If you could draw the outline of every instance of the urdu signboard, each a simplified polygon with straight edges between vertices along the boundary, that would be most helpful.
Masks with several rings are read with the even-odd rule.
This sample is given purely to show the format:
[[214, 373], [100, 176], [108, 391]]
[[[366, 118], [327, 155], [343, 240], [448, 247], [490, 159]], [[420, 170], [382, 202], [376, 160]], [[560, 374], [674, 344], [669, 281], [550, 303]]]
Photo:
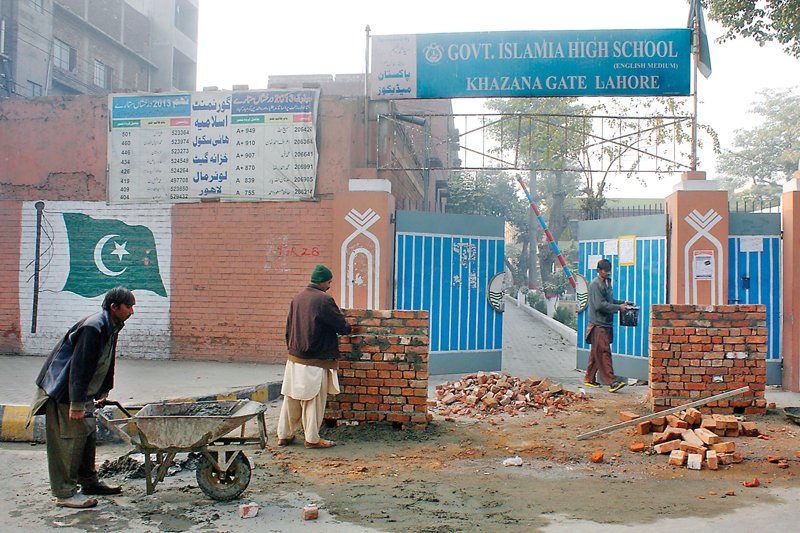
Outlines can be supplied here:
[[671, 29], [583, 30], [519, 32], [452, 33], [376, 36], [372, 37], [371, 97], [377, 99], [414, 98], [586, 96], [684, 96], [690, 94], [691, 63], [691, 29]]
[[319, 89], [275, 89], [244, 91], [211, 91], [169, 94], [113, 94], [109, 96], [108, 187], [108, 203], [170, 203], [209, 200], [242, 201], [281, 201], [307, 199], [314, 196], [317, 170], [316, 122], [319, 97]]

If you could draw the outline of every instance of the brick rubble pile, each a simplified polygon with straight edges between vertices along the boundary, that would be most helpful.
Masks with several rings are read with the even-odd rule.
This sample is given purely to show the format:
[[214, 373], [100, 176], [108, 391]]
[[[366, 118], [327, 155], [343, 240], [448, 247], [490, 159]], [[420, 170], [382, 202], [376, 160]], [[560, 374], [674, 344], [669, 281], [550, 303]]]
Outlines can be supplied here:
[[498, 414], [513, 416], [535, 409], [542, 409], [549, 413], [567, 409], [572, 403], [585, 399], [584, 395], [566, 390], [558, 383], [553, 383], [548, 379], [527, 378], [523, 379], [496, 372], [484, 373], [468, 374], [457, 381], [436, 386], [436, 407], [441, 415], [456, 415], [476, 417], [476, 418]]

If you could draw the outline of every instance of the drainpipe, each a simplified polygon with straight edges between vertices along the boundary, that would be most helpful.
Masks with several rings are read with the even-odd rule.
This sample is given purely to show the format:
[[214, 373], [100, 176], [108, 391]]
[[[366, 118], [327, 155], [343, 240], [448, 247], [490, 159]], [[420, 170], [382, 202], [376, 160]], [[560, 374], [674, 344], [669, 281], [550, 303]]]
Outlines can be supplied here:
[[365, 153], [364, 168], [368, 168], [369, 164], [369, 92], [370, 88], [369, 79], [369, 60], [370, 32], [371, 30], [369, 24], [365, 28], [366, 37], [365, 52], [365, 82], [364, 105], [364, 145]]

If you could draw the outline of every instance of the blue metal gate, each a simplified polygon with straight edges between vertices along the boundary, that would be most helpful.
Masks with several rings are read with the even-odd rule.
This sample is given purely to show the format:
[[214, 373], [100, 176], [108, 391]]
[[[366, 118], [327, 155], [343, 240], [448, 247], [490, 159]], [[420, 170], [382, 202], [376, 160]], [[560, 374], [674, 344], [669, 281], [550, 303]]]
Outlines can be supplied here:
[[[661, 215], [649, 215], [615, 219], [608, 219], [580, 222], [578, 227], [579, 249], [579, 262], [577, 270], [590, 282], [596, 275], [596, 267], [599, 257], [611, 261], [615, 299], [634, 301], [641, 308], [637, 327], [615, 327], [615, 336], [611, 347], [615, 372], [622, 376], [648, 379], [648, 367], [650, 311], [651, 305], [666, 302], [667, 270], [665, 217]], [[586, 368], [590, 346], [585, 343], [584, 334], [588, 325], [588, 310], [578, 314], [577, 368]], [[626, 252], [621, 249], [624, 243], [627, 247]]]
[[[650, 308], [652, 304], [666, 303], [667, 270], [666, 243], [664, 217], [659, 215], [618, 219], [606, 219], [579, 223], [579, 263], [576, 270], [590, 282], [596, 274], [596, 259], [603, 256], [611, 262], [615, 298], [632, 301], [641, 306], [639, 325], [634, 328], [624, 327], [615, 328], [615, 338], [612, 347], [615, 371], [623, 376], [647, 379], [648, 335], [650, 320]], [[781, 256], [780, 215], [769, 213], [732, 213], [729, 218], [728, 259], [728, 303], [765, 304], [768, 331], [767, 384], [781, 383]], [[619, 241], [624, 228], [635, 228], [633, 264], [621, 264], [618, 251], [612, 244]], [[578, 315], [577, 367], [585, 369], [590, 346], [585, 343], [582, 335], [588, 324], [588, 312]]]
[[492, 308], [487, 297], [487, 287], [492, 277], [504, 270], [504, 222], [500, 218], [397, 211], [395, 254], [395, 309], [429, 311], [430, 352], [429, 369], [430, 374], [460, 373], [481, 370], [500, 370], [502, 355], [502, 314]]
[[780, 215], [776, 213], [734, 213], [730, 213], [728, 247], [728, 295], [729, 303], [753, 304], [764, 304], [766, 308], [766, 316], [768, 332], [767, 384], [781, 384], [781, 378], [781, 283], [781, 258]]

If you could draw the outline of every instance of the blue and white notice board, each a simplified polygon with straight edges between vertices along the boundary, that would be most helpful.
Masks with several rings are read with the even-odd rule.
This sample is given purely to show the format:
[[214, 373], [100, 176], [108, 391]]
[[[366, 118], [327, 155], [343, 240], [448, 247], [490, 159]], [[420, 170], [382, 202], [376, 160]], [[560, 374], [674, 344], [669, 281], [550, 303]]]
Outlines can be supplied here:
[[372, 36], [371, 98], [382, 99], [409, 98], [589, 96], [683, 96], [690, 94], [691, 63], [691, 29], [662, 29], [575, 30], [421, 34]]

